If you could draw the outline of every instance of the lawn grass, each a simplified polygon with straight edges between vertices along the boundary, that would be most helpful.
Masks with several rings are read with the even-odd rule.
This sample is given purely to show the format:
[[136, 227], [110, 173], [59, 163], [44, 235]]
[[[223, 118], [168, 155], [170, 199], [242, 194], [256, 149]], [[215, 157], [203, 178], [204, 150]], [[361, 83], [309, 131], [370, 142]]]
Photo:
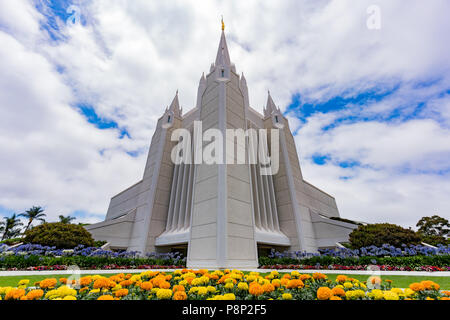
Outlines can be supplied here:
[[[409, 284], [426, 280], [432, 280], [440, 285], [441, 289], [446, 290], [450, 290], [450, 277], [440, 276], [426, 277], [428, 276], [410, 276], [391, 275], [387, 276], [381, 276], [382, 280], [392, 280], [392, 286], [394, 287], [405, 288], [409, 287]], [[34, 287], [34, 283], [42, 280], [48, 278], [54, 278], [58, 279], [62, 278], [66, 278], [70, 276], [70, 274], [62, 275], [64, 274], [59, 274], [55, 275], [45, 275], [23, 276], [0, 276], [0, 287], [12, 286], [15, 287], [20, 280], [25, 279], [29, 279], [30, 281], [29, 285]], [[358, 275], [341, 273], [343, 274], [361, 281], [366, 281], [370, 275]], [[335, 280], [338, 274], [326, 274], [330, 280]], [[109, 274], [104, 274], [102, 275], [108, 277], [114, 275], [113, 273]], [[261, 275], [265, 275], [269, 273], [262, 273], [261, 271]], [[88, 276], [84, 274], [80, 276]]]

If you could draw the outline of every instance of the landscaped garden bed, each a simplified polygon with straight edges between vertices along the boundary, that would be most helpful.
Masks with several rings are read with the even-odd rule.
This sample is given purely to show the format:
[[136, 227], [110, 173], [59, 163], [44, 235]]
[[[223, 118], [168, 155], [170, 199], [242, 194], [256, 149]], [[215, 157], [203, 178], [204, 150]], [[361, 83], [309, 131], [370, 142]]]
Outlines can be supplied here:
[[371, 246], [353, 250], [344, 248], [332, 250], [322, 250], [318, 253], [292, 252], [277, 252], [272, 250], [268, 257], [260, 257], [259, 261], [261, 268], [268, 269], [306, 269], [329, 270], [367, 270], [368, 266], [375, 267], [383, 271], [450, 271], [450, 246], [439, 246], [435, 248], [419, 245], [403, 246], [399, 248], [387, 245], [381, 247]]
[[[450, 251], [449, 246], [441, 246], [434, 248], [423, 246], [406, 246], [399, 248], [386, 245], [381, 247], [372, 246], [355, 250], [346, 249], [324, 250], [319, 253], [291, 252], [283, 253], [272, 251], [268, 257], [259, 257], [260, 269], [309, 269], [324, 270], [361, 271], [376, 267], [382, 271], [450, 271]], [[179, 253], [152, 253], [142, 257], [136, 252], [113, 252], [94, 247], [85, 248], [80, 246], [70, 250], [64, 250], [46, 246], [28, 244], [12, 248], [0, 247], [0, 270], [9, 270], [13, 271], [22, 270], [65, 270], [70, 266], [76, 265], [79, 269], [94, 270], [133, 269], [173, 269], [185, 267], [186, 258], [182, 257]]]
[[146, 271], [139, 274], [118, 274], [107, 277], [98, 275], [90, 276], [84, 276], [78, 279], [70, 280], [66, 278], [47, 278], [32, 284], [28, 279], [21, 279], [15, 287], [0, 287], [0, 300], [7, 300], [449, 300], [450, 292], [440, 290], [439, 284], [429, 280], [410, 283], [408, 287], [403, 289], [393, 286], [392, 281], [386, 280], [373, 276], [364, 281], [340, 274], [332, 281], [323, 273], [305, 274], [295, 271], [288, 273], [280, 273], [273, 271], [266, 275], [256, 272], [245, 273], [238, 270], [217, 270], [213, 271], [203, 270], [190, 270], [184, 269], [168, 273], [156, 271]]

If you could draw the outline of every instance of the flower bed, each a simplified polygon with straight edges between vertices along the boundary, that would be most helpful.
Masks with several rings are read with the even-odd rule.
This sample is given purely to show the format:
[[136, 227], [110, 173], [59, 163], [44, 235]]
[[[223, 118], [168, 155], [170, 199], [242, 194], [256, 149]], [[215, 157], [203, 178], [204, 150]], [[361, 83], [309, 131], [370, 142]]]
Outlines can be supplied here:
[[332, 265], [325, 266], [315, 265], [297, 265], [291, 264], [287, 265], [279, 264], [274, 265], [265, 265], [260, 268], [263, 269], [289, 269], [312, 270], [323, 270], [362, 271], [366, 271], [370, 268], [373, 270], [374, 267], [381, 271], [422, 271], [427, 272], [446, 271], [450, 271], [450, 267], [423, 266], [413, 268], [409, 267], [400, 267], [384, 265], [360, 265], [354, 266]]
[[203, 270], [184, 270], [177, 270], [171, 274], [154, 271], [145, 271], [138, 275], [124, 274], [114, 275], [109, 277], [99, 276], [86, 276], [75, 280], [48, 278], [34, 284], [35, 287], [28, 287], [29, 283], [27, 279], [21, 280], [16, 288], [8, 287], [0, 288], [0, 300], [7, 300], [449, 300], [450, 292], [446, 291], [441, 292], [439, 285], [431, 281], [423, 281], [419, 283], [413, 283], [406, 289], [392, 288], [390, 281], [383, 281], [378, 277], [370, 277], [368, 283], [342, 275], [337, 277], [335, 281], [329, 280], [326, 275], [319, 273], [309, 274], [301, 274], [297, 271], [293, 271], [289, 274], [281, 274], [275, 271], [264, 277], [257, 272], [246, 274], [238, 270], [213, 271]]
[[358, 250], [351, 250], [346, 248], [334, 250], [322, 250], [318, 253], [292, 252], [276, 252], [273, 249], [268, 257], [260, 257], [259, 262], [261, 267], [274, 269], [283, 268], [288, 265], [296, 268], [313, 269], [344, 270], [364, 270], [370, 265], [377, 265], [381, 270], [404, 271], [446, 271], [450, 270], [450, 246], [439, 246], [436, 248], [432, 248], [425, 246], [405, 246], [398, 248], [387, 245], [380, 247], [373, 246], [362, 248]]
[[87, 248], [80, 246], [70, 250], [63, 250], [45, 246], [28, 244], [9, 249], [4, 246], [0, 248], [0, 269], [7, 270], [65, 270], [70, 266], [75, 265], [82, 269], [147, 269], [180, 268], [185, 265], [185, 259], [178, 253], [150, 253], [145, 256], [140, 256], [138, 252], [114, 252], [92, 247]]

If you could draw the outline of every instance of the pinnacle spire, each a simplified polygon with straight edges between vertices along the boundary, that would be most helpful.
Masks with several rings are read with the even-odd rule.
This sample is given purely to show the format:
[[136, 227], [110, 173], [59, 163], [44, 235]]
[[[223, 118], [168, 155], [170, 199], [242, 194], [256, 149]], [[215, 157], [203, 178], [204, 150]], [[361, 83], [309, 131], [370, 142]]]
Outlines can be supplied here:
[[174, 113], [174, 115], [180, 116], [181, 114], [181, 109], [179, 103], [178, 94], [178, 90], [177, 88], [176, 94], [168, 110]]
[[279, 108], [277, 108], [272, 98], [269, 89], [268, 92], [268, 97], [266, 105], [266, 107], [264, 110], [265, 116], [270, 115], [275, 111], [279, 111]]
[[225, 34], [223, 28], [222, 32], [219, 46], [215, 63], [215, 66], [230, 66], [231, 64], [230, 58], [227, 45]]

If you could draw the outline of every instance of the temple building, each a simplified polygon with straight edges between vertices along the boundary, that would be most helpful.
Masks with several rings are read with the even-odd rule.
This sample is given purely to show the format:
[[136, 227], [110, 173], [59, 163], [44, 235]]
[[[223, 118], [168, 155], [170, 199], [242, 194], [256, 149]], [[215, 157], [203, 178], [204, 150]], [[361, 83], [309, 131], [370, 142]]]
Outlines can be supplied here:
[[[96, 240], [106, 240], [111, 249], [137, 251], [144, 253], [157, 252], [183, 251], [187, 256], [187, 266], [193, 268], [254, 268], [258, 266], [258, 255], [266, 253], [268, 249], [315, 252], [321, 248], [333, 248], [348, 240], [348, 235], [357, 225], [342, 221], [334, 198], [303, 179], [296, 147], [288, 122], [269, 94], [263, 115], [250, 106], [247, 83], [244, 76], [237, 73], [235, 65], [231, 62], [223, 26], [216, 58], [207, 75], [201, 75], [198, 89], [196, 106], [183, 115], [178, 98], [178, 91], [170, 105], [159, 119], [152, 139], [142, 180], [112, 198], [104, 221], [86, 227]], [[272, 129], [278, 129], [279, 147], [276, 151], [280, 162], [275, 175], [262, 174], [261, 164], [229, 164], [185, 163], [175, 164], [171, 156], [178, 142], [171, 139], [174, 130], [182, 128], [189, 130], [195, 136], [195, 125], [198, 121], [202, 124], [200, 134], [213, 127], [224, 134], [227, 129], [266, 129], [270, 133]], [[227, 143], [238, 149], [249, 147], [229, 138], [223, 140], [223, 148]]]

